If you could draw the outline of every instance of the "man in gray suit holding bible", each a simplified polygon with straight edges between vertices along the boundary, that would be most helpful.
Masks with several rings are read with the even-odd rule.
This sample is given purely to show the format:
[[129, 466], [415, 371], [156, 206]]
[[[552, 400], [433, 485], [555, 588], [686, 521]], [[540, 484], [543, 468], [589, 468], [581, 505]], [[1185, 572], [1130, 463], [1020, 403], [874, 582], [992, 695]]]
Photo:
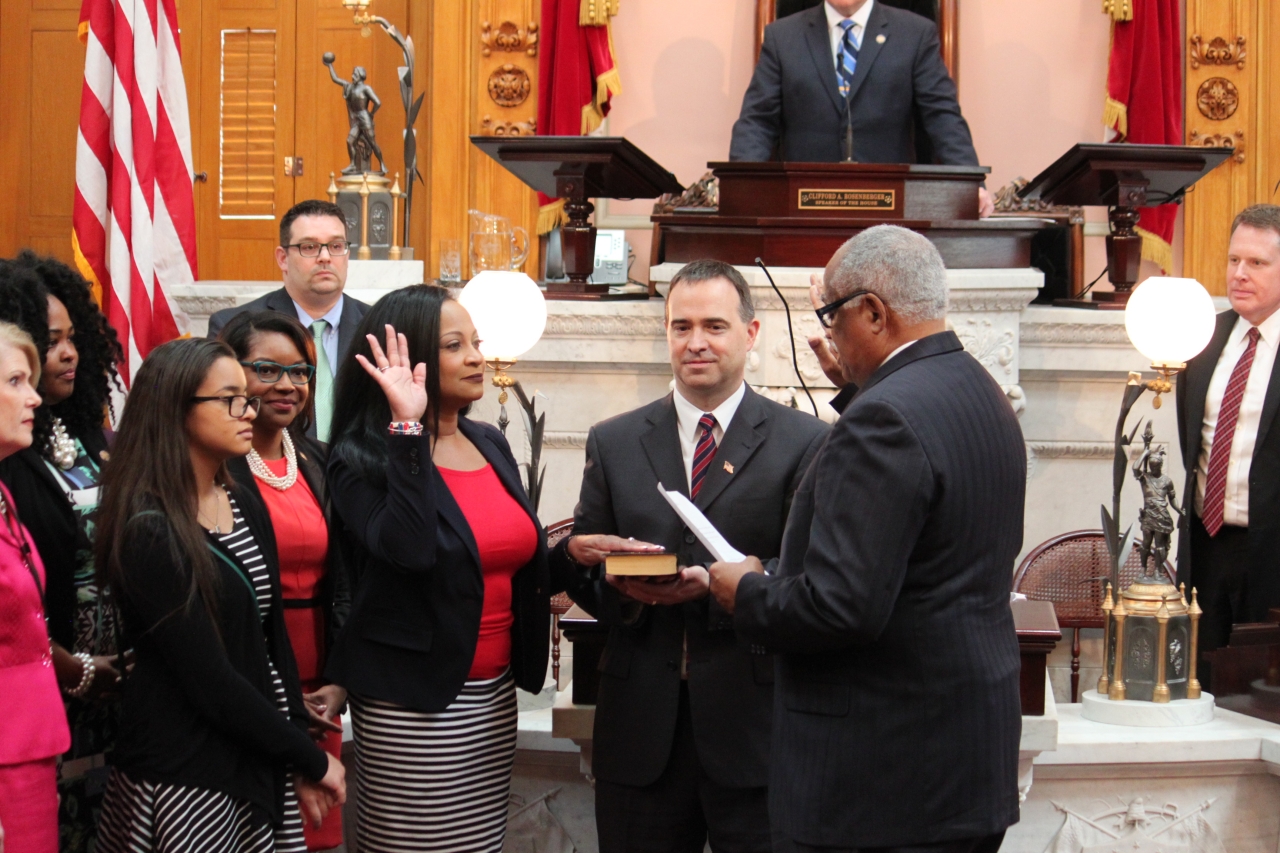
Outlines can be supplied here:
[[[755, 394], [744, 383], [745, 362], [759, 330], [747, 283], [735, 268], [716, 260], [687, 264], [671, 280], [665, 321], [676, 390], [662, 399], [594, 426], [588, 435], [583, 483], [572, 536], [551, 554], [580, 576], [570, 595], [611, 630], [603, 657], [594, 732], [593, 771], [596, 778], [596, 815], [601, 853], [701, 853], [708, 840], [714, 853], [766, 853], [770, 848], [767, 794], [774, 664], [761, 648], [737, 643], [730, 616], [708, 597], [708, 553], [658, 493], [658, 484], [689, 496], [734, 546], [749, 553], [777, 555], [794, 490], [829, 429], [818, 419]], [[605, 553], [640, 549], [652, 542], [677, 555], [682, 571], [674, 582], [663, 584], [603, 575]]]

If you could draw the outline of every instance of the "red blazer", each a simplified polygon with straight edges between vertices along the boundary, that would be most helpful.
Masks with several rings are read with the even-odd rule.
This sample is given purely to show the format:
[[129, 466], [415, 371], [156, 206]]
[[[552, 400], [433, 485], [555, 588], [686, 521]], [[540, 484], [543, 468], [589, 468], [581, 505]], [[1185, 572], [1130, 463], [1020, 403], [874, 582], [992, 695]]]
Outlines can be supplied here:
[[[40, 595], [45, 583], [44, 569], [36, 549], [30, 548], [30, 560], [40, 578], [39, 590], [22, 556], [22, 548], [30, 542], [26, 529], [16, 522], [20, 534], [16, 537], [7, 524], [0, 523], [0, 696], [10, 697], [5, 716], [4, 736], [0, 738], [0, 765], [17, 764], [46, 758], [66, 752], [70, 745], [70, 734], [52, 662], [49, 638]], [[8, 490], [0, 485], [9, 506], [14, 506]]]

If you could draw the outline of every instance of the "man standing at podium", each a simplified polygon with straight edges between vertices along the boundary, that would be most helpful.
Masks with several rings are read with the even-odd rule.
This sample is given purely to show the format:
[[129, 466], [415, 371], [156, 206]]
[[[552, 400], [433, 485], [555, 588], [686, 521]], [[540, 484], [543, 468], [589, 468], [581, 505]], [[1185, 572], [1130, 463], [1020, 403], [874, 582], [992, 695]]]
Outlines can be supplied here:
[[[713, 853], [770, 853], [771, 840], [767, 804], [774, 663], [762, 650], [737, 643], [731, 617], [708, 596], [708, 553], [657, 491], [660, 485], [690, 497], [736, 548], [776, 556], [794, 491], [828, 430], [821, 420], [753, 393], [744, 382], [745, 364], [759, 329], [747, 283], [734, 266], [711, 260], [688, 263], [671, 279], [665, 323], [676, 388], [662, 399], [595, 425], [588, 434], [581, 498], [574, 515], [574, 534], [551, 554], [581, 580], [569, 590], [575, 601], [611, 629], [601, 663], [592, 752], [600, 853], [701, 853], [709, 840]], [[604, 554], [636, 545], [621, 536], [661, 545], [685, 568], [672, 584], [602, 576]]]
[[[852, 160], [864, 163], [913, 163], [917, 159], [913, 129], [927, 134], [939, 165], [979, 165], [969, 129], [958, 104], [956, 87], [942, 61], [936, 24], [927, 19], [876, 0], [826, 0], [818, 6], [786, 17], [766, 27], [758, 62], [733, 131], [729, 159], [735, 161], [766, 161], [774, 158], [789, 162], [835, 162], [848, 159], [847, 140], [852, 138]], [[987, 216], [995, 209], [985, 188], [980, 190], [980, 215]]]

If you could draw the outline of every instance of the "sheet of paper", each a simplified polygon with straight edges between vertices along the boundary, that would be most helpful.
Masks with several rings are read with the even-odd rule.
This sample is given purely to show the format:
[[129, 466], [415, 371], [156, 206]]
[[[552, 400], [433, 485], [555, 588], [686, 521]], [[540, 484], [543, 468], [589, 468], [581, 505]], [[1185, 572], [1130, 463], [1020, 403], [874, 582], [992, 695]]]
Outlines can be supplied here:
[[660, 493], [686, 525], [697, 537], [718, 562], [742, 562], [746, 557], [727, 542], [722, 535], [698, 508], [680, 492], [666, 490], [660, 482], [657, 487]]

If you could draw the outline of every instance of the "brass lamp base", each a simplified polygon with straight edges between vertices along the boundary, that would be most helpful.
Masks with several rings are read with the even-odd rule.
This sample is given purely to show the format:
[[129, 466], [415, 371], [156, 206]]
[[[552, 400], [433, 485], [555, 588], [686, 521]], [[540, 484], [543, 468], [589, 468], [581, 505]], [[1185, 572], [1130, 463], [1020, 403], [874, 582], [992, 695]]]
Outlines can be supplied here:
[[495, 372], [491, 383], [500, 390], [498, 401], [500, 405], [505, 405], [509, 398], [508, 390], [516, 384], [516, 380], [504, 372], [518, 362], [514, 359], [506, 360], [496, 359], [486, 359], [486, 365]]

